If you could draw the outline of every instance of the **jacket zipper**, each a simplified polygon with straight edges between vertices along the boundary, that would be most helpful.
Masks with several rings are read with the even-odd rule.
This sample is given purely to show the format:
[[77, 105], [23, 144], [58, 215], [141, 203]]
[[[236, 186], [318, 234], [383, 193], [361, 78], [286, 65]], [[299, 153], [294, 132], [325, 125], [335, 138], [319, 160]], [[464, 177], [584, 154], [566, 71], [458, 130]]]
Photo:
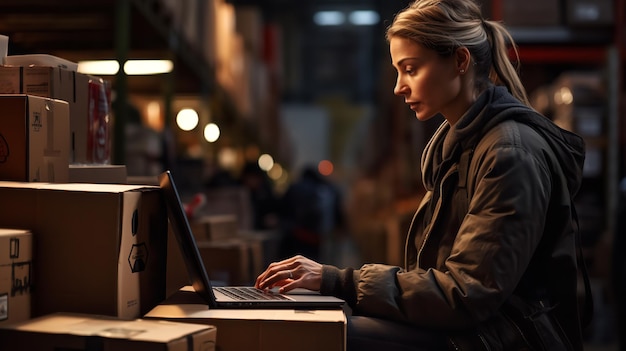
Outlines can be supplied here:
[[446, 181], [453, 173], [458, 172], [458, 165], [453, 165], [443, 177], [439, 185], [439, 190], [438, 195], [436, 201], [437, 201], [434, 209], [432, 215], [429, 225], [425, 229], [424, 234], [424, 238], [421, 244], [416, 257], [416, 265], [419, 266], [420, 262], [420, 257], [425, 247], [427, 241], [430, 235], [433, 225], [436, 221], [440, 213], [442, 198], [443, 186], [446, 182]]

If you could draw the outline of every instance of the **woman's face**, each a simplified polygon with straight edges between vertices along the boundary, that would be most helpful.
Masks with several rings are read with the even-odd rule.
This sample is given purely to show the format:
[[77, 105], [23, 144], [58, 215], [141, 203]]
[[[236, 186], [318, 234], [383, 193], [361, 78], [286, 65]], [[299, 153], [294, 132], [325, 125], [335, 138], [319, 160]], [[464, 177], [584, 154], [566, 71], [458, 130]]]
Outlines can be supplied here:
[[396, 95], [403, 96], [406, 104], [415, 112], [417, 118], [422, 121], [428, 120], [440, 112], [451, 124], [455, 124], [468, 107], [462, 102], [461, 95], [462, 85], [457, 56], [452, 54], [449, 58], [440, 57], [434, 50], [426, 48], [414, 41], [400, 37], [391, 37], [390, 42], [390, 51], [392, 62], [398, 74], [394, 91]]

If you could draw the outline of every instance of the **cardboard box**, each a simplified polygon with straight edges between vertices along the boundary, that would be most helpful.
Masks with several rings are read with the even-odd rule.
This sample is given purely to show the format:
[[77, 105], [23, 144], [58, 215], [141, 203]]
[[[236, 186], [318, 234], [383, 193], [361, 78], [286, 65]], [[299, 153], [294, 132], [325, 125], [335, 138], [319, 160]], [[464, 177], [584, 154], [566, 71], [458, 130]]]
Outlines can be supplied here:
[[72, 350], [127, 351], [215, 351], [216, 331], [215, 326], [139, 319], [131, 320], [122, 320], [103, 316], [80, 314], [55, 313], [21, 323], [11, 325], [0, 329], [0, 343], [4, 350], [28, 350], [47, 351]]
[[253, 228], [253, 211], [249, 193], [247, 189], [243, 187], [219, 187], [206, 190], [204, 192], [206, 200], [201, 209], [203, 215], [235, 215], [240, 230], [249, 230]]
[[262, 351], [285, 350], [312, 351], [344, 351], [346, 347], [346, 332], [347, 320], [343, 310], [283, 310], [265, 309], [261, 310], [249, 309], [208, 309], [191, 287], [187, 286], [145, 315], [143, 319], [159, 319], [177, 322], [198, 323], [213, 325], [218, 329], [217, 350], [222, 351]]
[[69, 183], [89, 183], [112, 184], [126, 184], [127, 178], [126, 165], [117, 165], [95, 164], [87, 165], [69, 164]]
[[[70, 135], [68, 141], [70, 148], [70, 162], [79, 164], [108, 163], [106, 159], [94, 159], [93, 152], [94, 134], [99, 130], [93, 130], [89, 107], [90, 101], [96, 102], [91, 97], [94, 85], [92, 82], [99, 82], [94, 86], [101, 86], [102, 79], [59, 67], [43, 66], [0, 66], [0, 93], [7, 94], [26, 94], [52, 98], [66, 101], [69, 105], [69, 121]], [[110, 143], [110, 134], [108, 128], [100, 131], [106, 143]], [[103, 154], [102, 157], [109, 157], [110, 155]]]
[[77, 71], [78, 67], [78, 64], [56, 56], [45, 54], [27, 54], [25, 55], [12, 55], [4, 57], [4, 64], [8, 65], [17, 66], [29, 66], [33, 65], [44, 66], [54, 66], [66, 69], [72, 71]]
[[221, 215], [206, 215], [192, 220], [190, 224], [196, 240], [218, 240], [235, 238], [239, 230], [236, 215], [223, 214]]
[[30, 299], [32, 280], [32, 232], [25, 230], [0, 228], [0, 260], [0, 326], [21, 321], [28, 320], [31, 316]]
[[[233, 238], [228, 240], [208, 241], [197, 241], [197, 246], [210, 279], [217, 285], [251, 285], [256, 278], [266, 267], [264, 254], [263, 241], [251, 238]], [[184, 286], [190, 284], [189, 275], [187, 271], [176, 239], [170, 229], [168, 236], [167, 271], [167, 282], [166, 295], [168, 296], [174, 293]]]
[[0, 182], [0, 197], [6, 205], [0, 213], [0, 227], [29, 228], [37, 238], [34, 249], [35, 275], [32, 297], [33, 317], [56, 312], [69, 312], [107, 315], [125, 318], [138, 318], [165, 299], [165, 279], [167, 224], [167, 216], [160, 189], [152, 186], [108, 184], [65, 184]]
[[14, 95], [0, 94], [0, 110], [2, 114], [0, 121], [0, 180], [23, 181], [68, 182], [69, 177], [69, 111], [67, 102], [38, 96], [18, 94]]
[[230, 239], [232, 240], [210, 241], [198, 241], [197, 245], [207, 272], [211, 279], [228, 285], [249, 285], [251, 282], [251, 247], [245, 240]]

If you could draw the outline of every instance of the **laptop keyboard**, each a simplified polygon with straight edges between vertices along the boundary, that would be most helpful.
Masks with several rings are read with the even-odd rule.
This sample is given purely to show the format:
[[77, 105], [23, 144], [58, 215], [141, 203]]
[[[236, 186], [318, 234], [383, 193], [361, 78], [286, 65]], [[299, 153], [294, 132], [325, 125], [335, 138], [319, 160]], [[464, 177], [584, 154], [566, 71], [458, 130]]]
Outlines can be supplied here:
[[241, 300], [288, 300], [290, 299], [282, 295], [269, 292], [251, 287], [214, 287], [213, 289], [222, 293], [234, 299]]

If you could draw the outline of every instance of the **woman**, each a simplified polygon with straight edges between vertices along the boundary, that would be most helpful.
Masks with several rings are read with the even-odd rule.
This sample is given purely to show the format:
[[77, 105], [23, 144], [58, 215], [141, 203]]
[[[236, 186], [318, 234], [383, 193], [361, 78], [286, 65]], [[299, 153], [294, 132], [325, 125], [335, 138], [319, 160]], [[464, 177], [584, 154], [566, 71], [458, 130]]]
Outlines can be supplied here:
[[401, 96], [422, 122], [441, 114], [445, 119], [424, 150], [421, 163], [426, 195], [415, 215], [407, 238], [405, 268], [369, 263], [358, 269], [343, 269], [321, 264], [300, 256], [271, 264], [256, 280], [258, 288], [281, 286], [282, 292], [301, 287], [344, 298], [353, 311], [348, 327], [348, 348], [358, 350], [460, 349], [521, 350], [535, 349], [556, 350], [583, 350], [577, 297], [576, 222], [572, 199], [581, 184], [585, 145], [580, 137], [560, 129], [529, 106], [525, 91], [508, 57], [507, 42], [514, 42], [501, 24], [482, 19], [479, 7], [469, 0], [417, 0], [397, 15], [387, 31], [392, 63], [398, 73], [394, 93]]

